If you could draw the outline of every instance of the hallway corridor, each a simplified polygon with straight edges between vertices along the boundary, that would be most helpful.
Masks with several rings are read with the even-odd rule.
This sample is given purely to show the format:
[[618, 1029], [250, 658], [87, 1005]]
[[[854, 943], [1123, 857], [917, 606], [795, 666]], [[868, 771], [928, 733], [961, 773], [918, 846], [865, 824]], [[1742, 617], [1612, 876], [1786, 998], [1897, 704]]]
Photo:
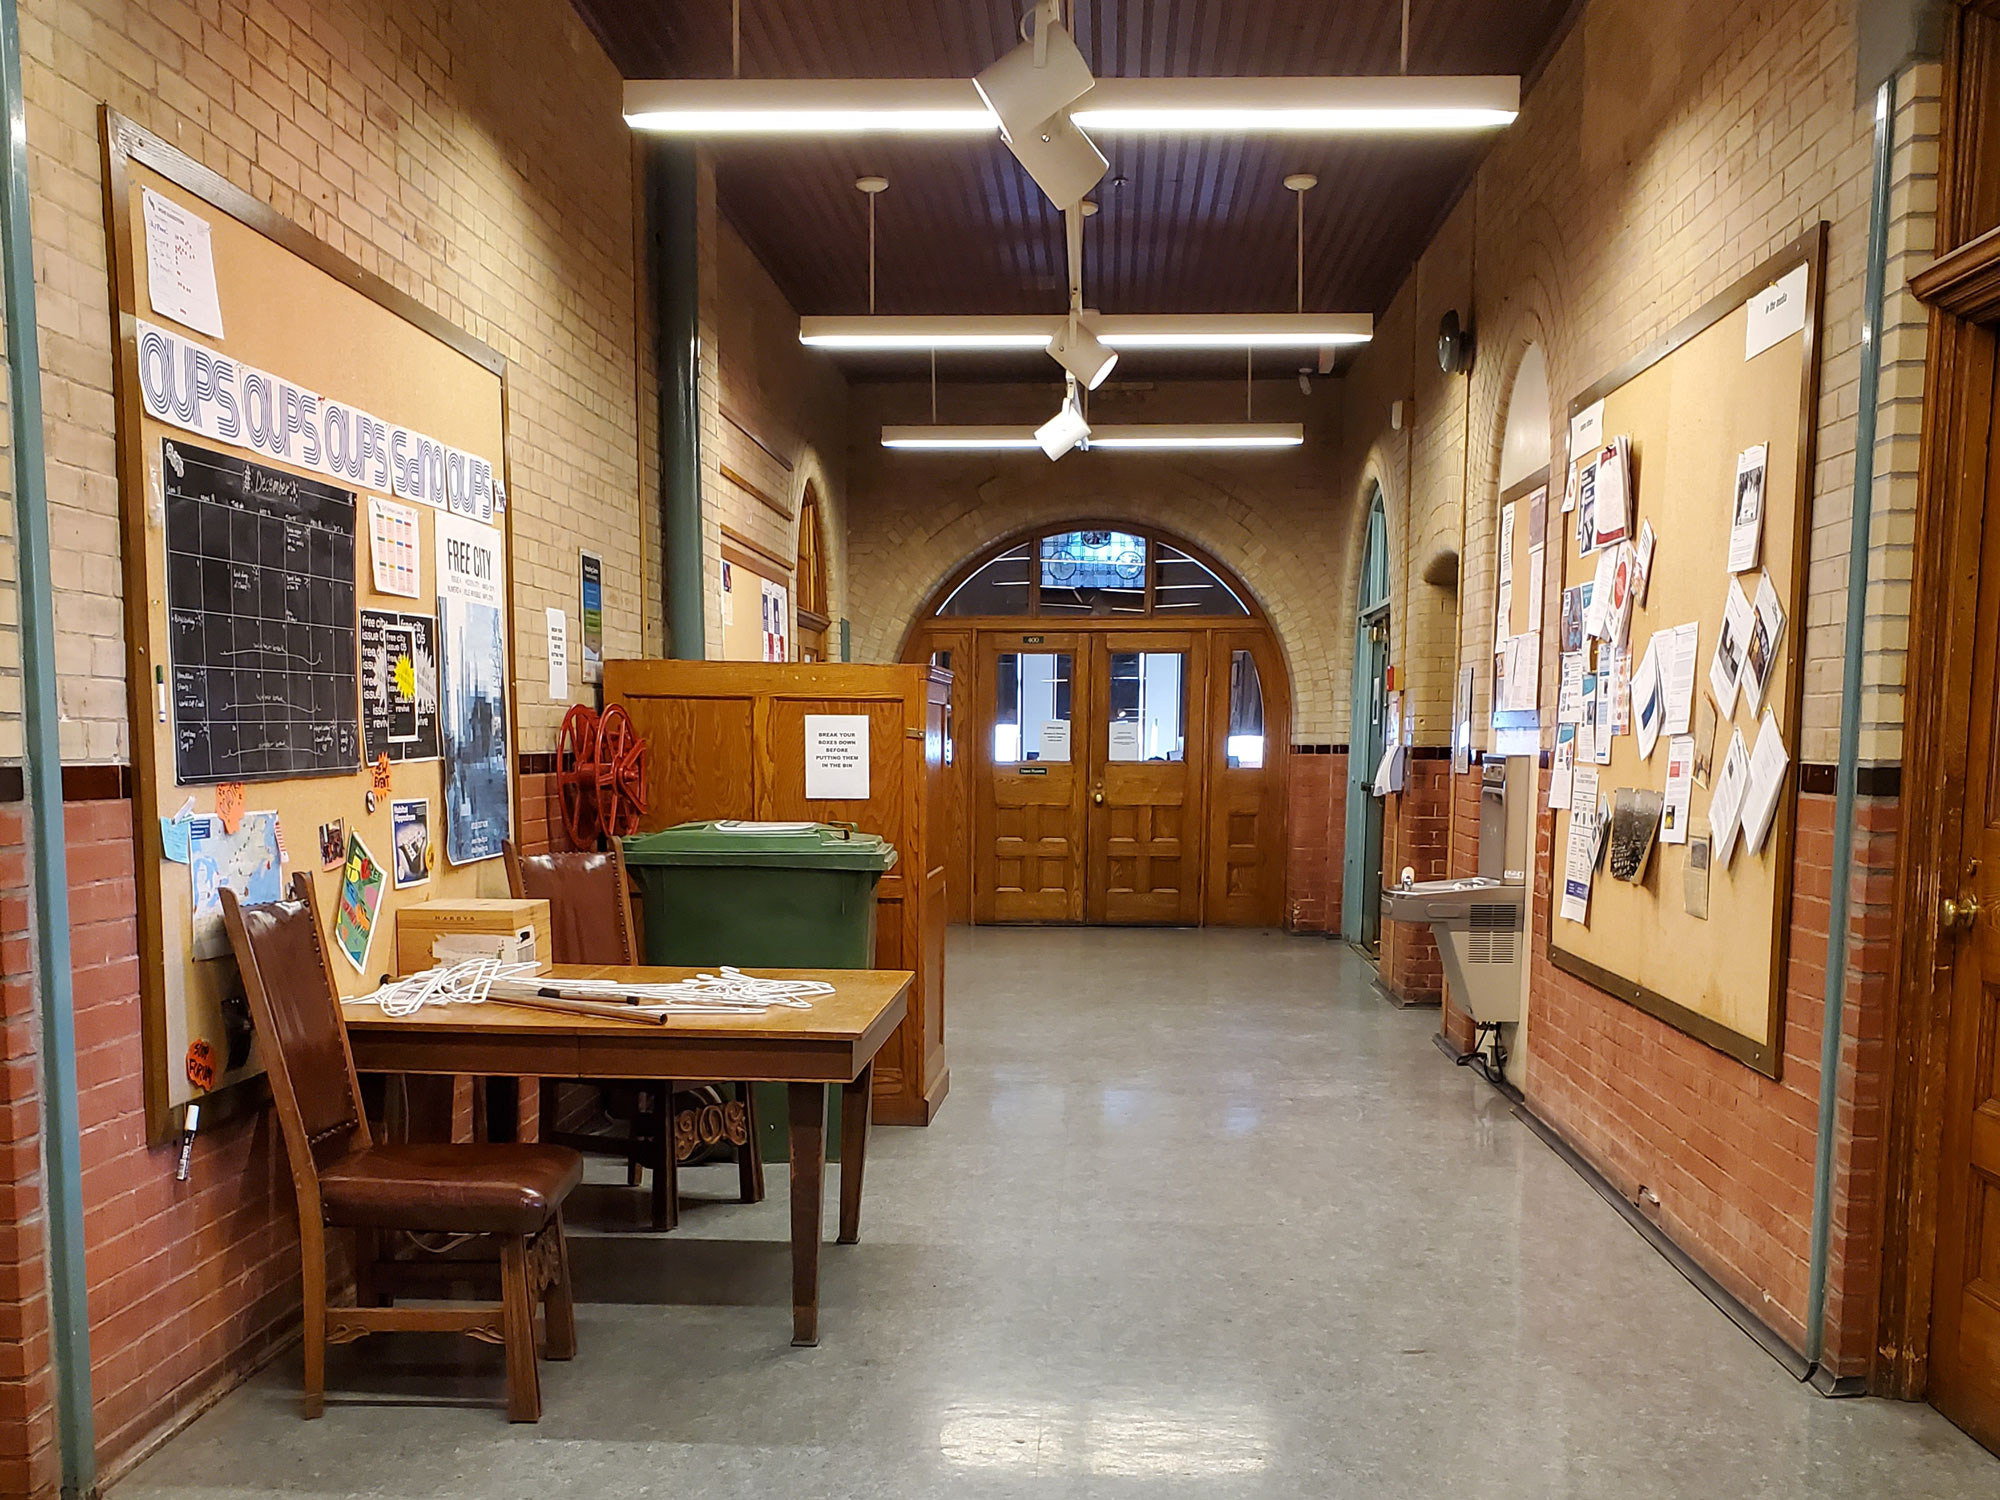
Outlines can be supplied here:
[[[861, 1245], [825, 1248], [821, 1348], [787, 1348], [783, 1172], [762, 1207], [694, 1206], [678, 1232], [607, 1253], [601, 1230], [630, 1204], [599, 1162], [573, 1207], [581, 1357], [545, 1368], [542, 1423], [509, 1429], [496, 1403], [499, 1350], [399, 1334], [332, 1354], [326, 1419], [299, 1420], [297, 1353], [279, 1359], [113, 1489], [114, 1500], [251, 1496], [728, 1496], [1443, 1497], [1961, 1498], [2000, 1492], [2000, 1465], [1926, 1406], [1826, 1400], [1797, 1384], [1648, 1247], [1478, 1079], [1449, 1065], [1432, 1044], [1437, 1012], [1394, 1010], [1372, 988], [1370, 971], [1340, 945], [1261, 931], [957, 930], [950, 951], [953, 1089], [933, 1127], [875, 1133]], [[729, 1192], [718, 1167], [682, 1179], [693, 1198]], [[457, 1368], [463, 1405], [438, 1398]]]

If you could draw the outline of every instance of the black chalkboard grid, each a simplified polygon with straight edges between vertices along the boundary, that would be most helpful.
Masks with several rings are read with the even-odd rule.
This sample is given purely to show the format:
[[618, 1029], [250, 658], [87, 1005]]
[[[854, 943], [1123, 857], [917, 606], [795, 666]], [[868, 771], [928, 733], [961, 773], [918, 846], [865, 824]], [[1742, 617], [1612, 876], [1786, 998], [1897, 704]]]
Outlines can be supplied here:
[[356, 615], [356, 495], [332, 485], [169, 438], [163, 441], [170, 673], [177, 782], [185, 784], [351, 773], [359, 769]]

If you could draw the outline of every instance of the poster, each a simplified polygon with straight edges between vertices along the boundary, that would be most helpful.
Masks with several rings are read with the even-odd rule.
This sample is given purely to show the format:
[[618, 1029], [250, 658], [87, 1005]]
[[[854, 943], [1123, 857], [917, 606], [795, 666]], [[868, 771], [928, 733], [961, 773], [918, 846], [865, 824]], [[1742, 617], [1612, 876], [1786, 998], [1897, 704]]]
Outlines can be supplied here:
[[373, 764], [384, 753], [394, 762], [415, 762], [439, 757], [439, 676], [435, 618], [427, 615], [363, 609], [360, 615], [360, 680], [365, 764]]
[[760, 577], [761, 607], [764, 653], [762, 659], [767, 662], [785, 662], [789, 660], [789, 596], [785, 585]]
[[391, 803], [392, 829], [392, 868], [394, 888], [399, 890], [428, 883], [431, 869], [430, 808], [428, 798], [393, 799]]
[[1143, 759], [1140, 722], [1135, 719], [1123, 719], [1110, 722], [1108, 741], [1108, 760], [1115, 762], [1137, 762]]
[[580, 550], [579, 626], [583, 683], [594, 685], [602, 681], [603, 645], [602, 561], [598, 554]]
[[840, 715], [808, 714], [804, 716], [804, 763], [805, 795], [808, 800], [862, 801], [870, 797], [870, 721], [867, 715]]
[[511, 831], [509, 744], [507, 713], [506, 585], [503, 535], [496, 529], [460, 518], [440, 514], [436, 523], [440, 650], [440, 724], [444, 771], [443, 792], [444, 854], [455, 865], [498, 857]]
[[1738, 458], [1735, 479], [1735, 493], [1730, 536], [1728, 566], [1731, 573], [1743, 572], [1758, 565], [1760, 553], [1768, 445], [1760, 444], [1743, 451]]
[[376, 592], [415, 599], [421, 596], [422, 586], [418, 512], [413, 508], [379, 497], [369, 498], [369, 532], [374, 586]]
[[244, 905], [261, 904], [282, 899], [282, 876], [277, 821], [275, 812], [245, 812], [233, 832], [225, 832], [220, 817], [196, 815], [189, 822], [189, 858], [192, 911], [192, 953], [197, 960], [225, 956], [231, 949], [222, 918], [221, 891], [228, 887]]
[[387, 873], [376, 861], [357, 833], [350, 833], [348, 848], [333, 925], [334, 944], [357, 973], [364, 973], [385, 885]]
[[148, 301], [155, 312], [218, 340], [224, 337], [212, 249], [211, 227], [206, 220], [149, 187], [142, 190], [148, 275]]

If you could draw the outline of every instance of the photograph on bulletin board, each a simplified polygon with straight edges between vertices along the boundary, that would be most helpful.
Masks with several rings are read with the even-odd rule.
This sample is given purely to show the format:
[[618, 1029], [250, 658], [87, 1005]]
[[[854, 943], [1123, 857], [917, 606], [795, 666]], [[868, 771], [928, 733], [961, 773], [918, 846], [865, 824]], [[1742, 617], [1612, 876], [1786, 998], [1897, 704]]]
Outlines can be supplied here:
[[120, 331], [117, 417], [134, 801], [140, 830], [139, 913], [148, 1138], [171, 1140], [184, 1105], [199, 1100], [225, 1114], [263, 1065], [237, 1019], [242, 985], [219, 914], [223, 889], [249, 905], [278, 899], [295, 871], [315, 880], [339, 990], [356, 995], [378, 981], [394, 944], [372, 941], [404, 902], [494, 894], [491, 859], [514, 825], [509, 709], [509, 517], [504, 508], [506, 363], [499, 355], [141, 127], [106, 109], [107, 235]]

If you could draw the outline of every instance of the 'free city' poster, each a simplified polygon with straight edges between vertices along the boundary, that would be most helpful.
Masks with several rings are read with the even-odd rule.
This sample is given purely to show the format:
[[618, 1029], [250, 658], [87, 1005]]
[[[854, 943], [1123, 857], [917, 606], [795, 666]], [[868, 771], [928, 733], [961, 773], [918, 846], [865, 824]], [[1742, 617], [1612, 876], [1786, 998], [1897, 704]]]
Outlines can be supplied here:
[[456, 866], [498, 857], [511, 830], [507, 749], [507, 731], [504, 542], [499, 529], [442, 513], [436, 517], [437, 581], [440, 636], [440, 714], [444, 767], [443, 809], [445, 857]]

